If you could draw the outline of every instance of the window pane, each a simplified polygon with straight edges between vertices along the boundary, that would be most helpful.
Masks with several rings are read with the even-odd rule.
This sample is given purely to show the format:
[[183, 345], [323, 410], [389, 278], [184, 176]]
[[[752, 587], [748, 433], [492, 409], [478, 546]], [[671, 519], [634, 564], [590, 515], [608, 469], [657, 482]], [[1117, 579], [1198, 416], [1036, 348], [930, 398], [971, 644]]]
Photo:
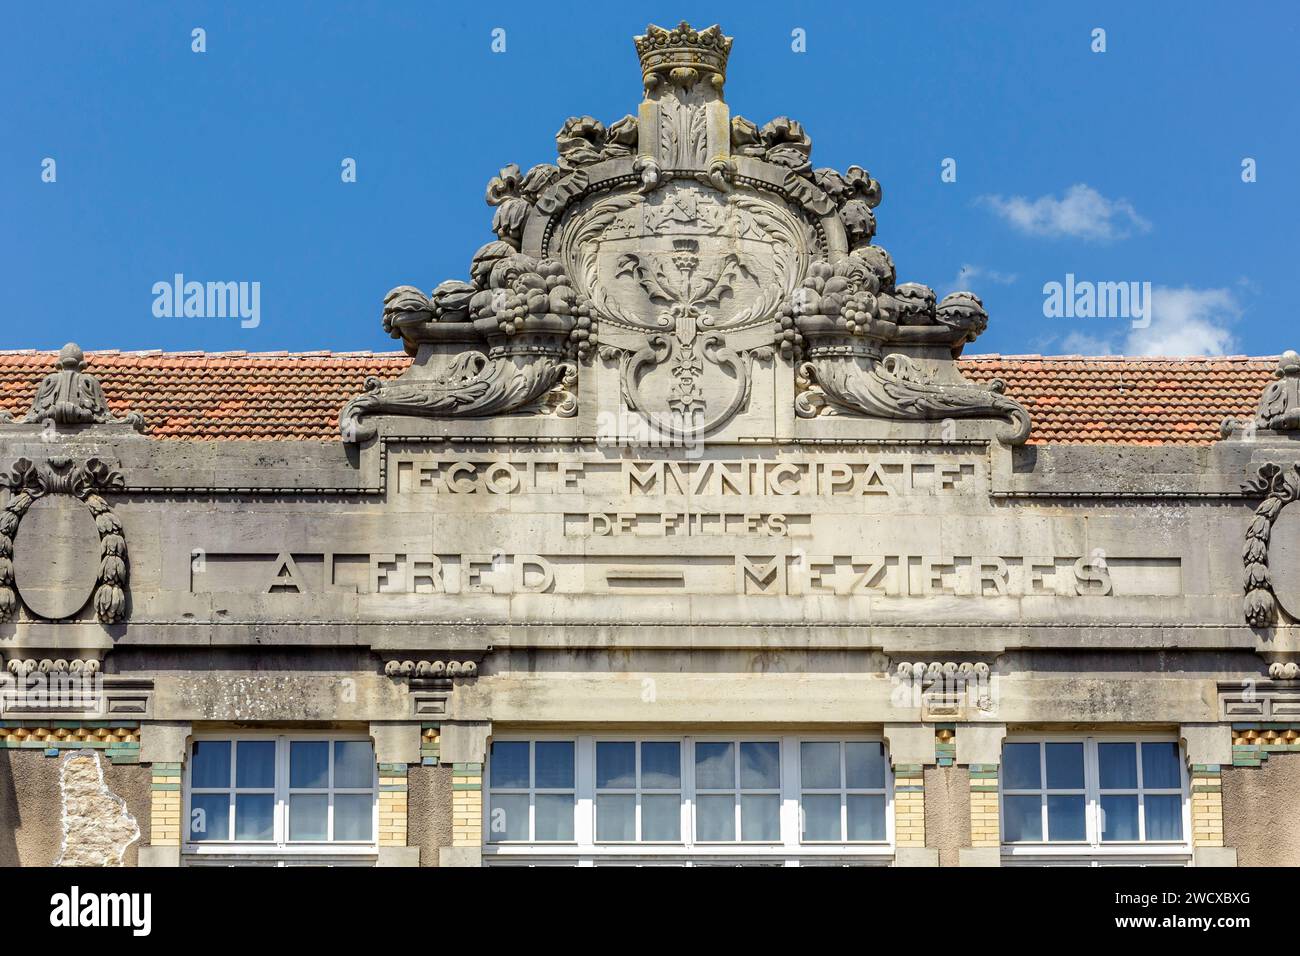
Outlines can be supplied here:
[[[573, 789], [574, 784], [574, 743], [570, 741], [539, 741], [534, 744], [535, 758], [535, 788]], [[570, 832], [572, 827], [570, 820]]]
[[1051, 796], [1047, 797], [1048, 821], [1048, 839], [1052, 842], [1086, 840], [1085, 799], [1083, 795], [1071, 795], [1069, 796]]
[[529, 788], [529, 743], [525, 741], [503, 741], [492, 743], [490, 751], [491, 777], [491, 786], [495, 788], [524, 789]]
[[841, 822], [840, 818], [841, 802], [839, 795], [820, 795], [804, 794], [801, 803], [803, 822], [802, 838], [806, 841], [841, 841]]
[[328, 784], [328, 775], [329, 745], [328, 741], [290, 741], [290, 786], [294, 788], [326, 788]]
[[373, 785], [376, 770], [372, 747], [370, 741], [335, 741], [334, 746], [334, 787], [348, 789], [370, 789]]
[[635, 841], [635, 820], [636, 796], [630, 795], [598, 795], [596, 799], [596, 841]]
[[841, 785], [840, 762], [840, 746], [838, 742], [818, 742], [804, 741], [800, 745], [801, 765], [801, 786], [806, 789], [839, 789]]
[[[1004, 796], [1002, 801], [1003, 811], [1003, 825], [1005, 842], [1038, 842], [1042, 840], [1041, 798], [1037, 796]], [[1008, 749], [1013, 746], [1024, 745], [1008, 745]]]
[[264, 841], [273, 839], [273, 820], [274, 794], [238, 794], [235, 799], [235, 840]]
[[1141, 747], [1143, 768], [1143, 786], [1147, 789], [1181, 789], [1178, 745], [1172, 742], [1144, 742]]
[[735, 799], [729, 795], [706, 795], [697, 797], [696, 804], [696, 839], [702, 841], [735, 841]]
[[776, 741], [770, 742], [741, 742], [740, 747], [740, 785], [742, 789], [775, 789], [780, 787], [779, 758], [779, 747]]
[[[696, 742], [695, 747], [695, 781], [697, 789], [733, 789], [735, 785], [734, 745], [729, 742]], [[734, 839], [733, 835], [725, 839]]]
[[1052, 789], [1084, 789], [1084, 747], [1081, 743], [1046, 743], [1047, 788]]
[[1101, 823], [1102, 831], [1101, 835], [1103, 842], [1120, 841], [1135, 841], [1139, 839], [1138, 824], [1138, 799], [1136, 795], [1102, 796], [1101, 801], [1102, 816]]
[[191, 798], [190, 831], [192, 841], [219, 841], [228, 839], [229, 829], [229, 798], [227, 794], [193, 794]]
[[680, 832], [681, 804], [679, 795], [675, 794], [660, 794], [642, 796], [641, 814], [642, 840], [676, 842], [680, 840]]
[[1100, 782], [1101, 789], [1137, 789], [1136, 743], [1098, 743]]
[[1183, 839], [1181, 800], [1180, 795], [1147, 795], [1144, 798], [1145, 807], [1146, 841], [1179, 841]]
[[780, 837], [780, 822], [779, 818], [780, 800], [779, 795], [741, 795], [741, 839], [748, 841], [777, 841]]
[[849, 789], [884, 789], [886, 764], [883, 744], [876, 742], [849, 742], [845, 744], [846, 784]]
[[275, 761], [276, 743], [272, 740], [264, 741], [241, 741], [237, 742], [236, 763], [236, 786], [240, 788], [260, 788], [273, 789], [275, 785]]
[[334, 839], [341, 841], [368, 841], [372, 839], [373, 799], [370, 794], [336, 794], [334, 800]]
[[525, 794], [492, 794], [489, 818], [489, 841], [505, 840], [520, 841], [529, 840], [529, 797]]
[[[572, 794], [538, 794], [535, 798], [535, 839], [549, 841], [572, 841], [574, 834], [574, 798]], [[572, 754], [572, 747], [570, 743], [570, 757]], [[570, 765], [570, 780], [572, 774]]]
[[632, 742], [596, 742], [596, 784], [597, 788], [634, 789], [636, 785], [635, 770], [636, 744]]
[[681, 789], [681, 766], [680, 743], [673, 741], [658, 741], [641, 743], [641, 787], [647, 789]]
[[289, 841], [323, 841], [327, 839], [328, 796], [324, 794], [292, 794], [289, 799]]
[[847, 800], [848, 832], [847, 837], [849, 841], [884, 841], [886, 837], [886, 807], [884, 795], [848, 795]]
[[229, 788], [231, 784], [231, 741], [196, 741], [194, 745], [191, 772], [191, 786], [198, 788]]
[[1040, 744], [1034, 743], [1010, 743], [1003, 746], [1003, 785], [1005, 789], [1018, 790], [1041, 790]]

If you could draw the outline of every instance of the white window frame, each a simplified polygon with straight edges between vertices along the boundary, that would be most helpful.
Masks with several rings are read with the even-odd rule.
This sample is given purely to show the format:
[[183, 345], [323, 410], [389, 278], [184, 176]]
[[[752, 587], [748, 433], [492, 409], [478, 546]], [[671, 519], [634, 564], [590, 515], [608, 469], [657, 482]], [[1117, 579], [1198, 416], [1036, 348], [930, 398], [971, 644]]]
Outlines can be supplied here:
[[[838, 738], [824, 740], [811, 738], [800, 738], [797, 749], [800, 762], [798, 770], [800, 777], [799, 803], [800, 809], [800, 841], [805, 845], [871, 845], [876, 841], [859, 841], [847, 839], [848, 827], [848, 799], [853, 796], [883, 796], [886, 808], [886, 820], [891, 816], [889, 791], [891, 780], [887, 749], [882, 741]], [[837, 789], [807, 787], [802, 780], [802, 747], [803, 743], [839, 743], [839, 763], [840, 785]], [[848, 783], [847, 766], [847, 747], [848, 743], [880, 743], [885, 766], [884, 783], [880, 788], [849, 787]], [[841, 840], [816, 840], [803, 838], [804, 820], [803, 799], [806, 795], [817, 796], [838, 796], [840, 803], [839, 813]]]
[[[183, 779], [182, 852], [193, 857], [219, 857], [233, 861], [265, 858], [292, 862], [296, 858], [336, 858], [342, 861], [377, 857], [379, 826], [379, 787], [378, 762], [374, 762], [370, 789], [348, 788], [291, 788], [289, 774], [290, 741], [328, 741], [331, 783], [335, 742], [366, 742], [374, 749], [373, 741], [367, 734], [320, 731], [288, 732], [280, 730], [242, 731], [195, 733], [188, 744]], [[231, 788], [199, 788], [199, 792], [225, 792], [233, 796], [237, 792], [274, 792], [273, 839], [269, 841], [191, 841], [193, 744], [206, 741], [227, 741], [231, 743]], [[288, 841], [289, 797], [291, 793], [320, 793], [336, 794], [371, 794], [371, 839], [367, 841]], [[269, 741], [276, 742], [275, 789], [234, 787], [238, 741]], [[327, 826], [333, 830], [333, 799], [328, 806]]]
[[[594, 734], [592, 738], [593, 791], [591, 828], [593, 842], [600, 846], [681, 846], [688, 818], [686, 802], [687, 783], [686, 760], [687, 749], [683, 738]], [[598, 787], [594, 777], [597, 745], [602, 743], [632, 743], [635, 748], [635, 760], [636, 786], [631, 789], [624, 788]], [[642, 785], [641, 752], [643, 743], [676, 743], [679, 749], [679, 786], [676, 790], [663, 788], [647, 788]], [[635, 796], [635, 830], [637, 837], [631, 841], [600, 840], [598, 836], [598, 796]], [[642, 796], [669, 796], [675, 794], [678, 798], [678, 839], [674, 841], [654, 841], [642, 839]]]
[[[498, 865], [566, 864], [571, 865], [888, 865], [894, 857], [894, 782], [886, 744], [878, 734], [731, 734], [669, 735], [654, 733], [577, 731], [569, 734], [500, 733], [492, 742], [563, 740], [575, 743], [575, 840], [566, 843], [491, 840], [492, 799], [490, 746], [485, 764], [483, 814], [483, 862]], [[677, 842], [596, 842], [595, 742], [678, 742], [681, 746], [682, 777], [680, 838]], [[886, 766], [885, 809], [885, 840], [872, 842], [802, 842], [800, 744], [805, 741], [880, 743], [884, 749]], [[738, 818], [736, 842], [695, 841], [695, 743], [700, 742], [774, 742], [778, 744], [780, 767], [780, 837], [774, 841], [741, 841]], [[505, 788], [504, 793], [522, 792], [515, 788]], [[737, 779], [736, 794], [742, 792]], [[637, 756], [639, 775], [640, 747]]]
[[[556, 795], [573, 794], [576, 807], [579, 772], [579, 758], [577, 745], [573, 737], [561, 735], [538, 735], [527, 737], [517, 736], [503, 737], [492, 742], [509, 743], [528, 743], [528, 770], [529, 784], [527, 788], [512, 787], [492, 788], [491, 767], [485, 762], [483, 781], [483, 788], [488, 796], [483, 802], [485, 842], [501, 845], [518, 845], [525, 843], [547, 846], [563, 847], [574, 843], [578, 835], [576, 820], [574, 828], [575, 840], [562, 841], [536, 840], [536, 799], [538, 795]], [[535, 770], [536, 746], [537, 742], [555, 742], [574, 743], [574, 786], [569, 788], [537, 787]], [[491, 841], [491, 816], [492, 804], [491, 795], [497, 792], [511, 796], [528, 796], [528, 839], [524, 841]]]
[[[1042, 809], [1044, 833], [1047, 833], [1045, 795], [1064, 793], [1079, 793], [1077, 789], [1046, 789], [1045, 751], [1040, 751], [1040, 789], [1033, 791], [1007, 789], [1004, 768], [999, 769], [999, 823], [1002, 854], [1010, 863], [1076, 865], [1178, 865], [1190, 860], [1192, 848], [1190, 783], [1185, 751], [1176, 735], [1153, 733], [1040, 734], [1008, 734], [1003, 744], [1083, 743], [1084, 749], [1084, 779], [1085, 839], [1081, 841], [1006, 842], [1005, 821], [1005, 797], [1035, 793], [1044, 797]], [[1101, 796], [1098, 748], [1100, 743], [1157, 743], [1177, 745], [1180, 775], [1180, 801], [1183, 839], [1177, 841], [1102, 841], [1101, 836]], [[1145, 833], [1145, 800], [1139, 799], [1139, 833]], [[1174, 791], [1164, 788], [1139, 791], [1159, 795], [1172, 795]], [[1126, 790], [1105, 790], [1104, 795], [1139, 792], [1130, 788]], [[1137, 754], [1139, 785], [1142, 773], [1140, 747]]]

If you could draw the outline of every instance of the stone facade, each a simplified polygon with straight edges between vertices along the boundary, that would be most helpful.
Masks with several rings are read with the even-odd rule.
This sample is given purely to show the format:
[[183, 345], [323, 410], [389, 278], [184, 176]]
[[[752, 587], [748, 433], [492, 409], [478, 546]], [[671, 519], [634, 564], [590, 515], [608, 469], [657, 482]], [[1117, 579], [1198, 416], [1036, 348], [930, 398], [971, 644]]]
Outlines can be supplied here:
[[115, 416], [76, 346], [66, 347], [26, 414], [0, 424], [0, 657], [0, 862], [15, 864], [350, 863], [400, 865], [621, 861], [989, 865], [1056, 862], [1279, 863], [1296, 856], [1261, 837], [1260, 808], [1295, 796], [1300, 704], [1300, 569], [1290, 504], [1300, 493], [1295, 355], [1285, 355], [1253, 421], [1226, 422], [1217, 445], [1030, 446], [1031, 414], [998, 383], [967, 380], [955, 360], [989, 321], [978, 297], [898, 281], [892, 257], [873, 241], [882, 188], [863, 168], [814, 168], [810, 136], [789, 117], [758, 124], [731, 114], [723, 95], [731, 37], [681, 26], [636, 38], [645, 95], [635, 114], [608, 124], [582, 116], [563, 124], [555, 163], [501, 169], [486, 188], [495, 238], [473, 254], [465, 278], [391, 291], [381, 321], [415, 361], [397, 379], [373, 379], [338, 412], [342, 441], [159, 441], [141, 435], [139, 415]]

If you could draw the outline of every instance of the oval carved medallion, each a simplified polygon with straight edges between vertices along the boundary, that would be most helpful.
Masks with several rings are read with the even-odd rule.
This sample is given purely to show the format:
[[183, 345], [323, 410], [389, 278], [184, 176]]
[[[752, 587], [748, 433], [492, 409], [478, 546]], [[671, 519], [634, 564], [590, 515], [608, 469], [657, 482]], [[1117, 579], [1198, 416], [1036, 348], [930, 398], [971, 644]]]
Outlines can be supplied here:
[[55, 620], [73, 616], [90, 600], [97, 581], [100, 552], [100, 541], [93, 515], [84, 503], [70, 496], [55, 495], [36, 499], [23, 518], [14, 540], [14, 562], [15, 582], [27, 609], [42, 617]]

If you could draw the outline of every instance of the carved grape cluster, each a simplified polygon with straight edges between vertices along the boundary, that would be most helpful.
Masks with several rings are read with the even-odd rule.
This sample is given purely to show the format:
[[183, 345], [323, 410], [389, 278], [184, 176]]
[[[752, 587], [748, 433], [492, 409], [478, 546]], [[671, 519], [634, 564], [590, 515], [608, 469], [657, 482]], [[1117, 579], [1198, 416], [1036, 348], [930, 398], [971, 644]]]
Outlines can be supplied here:
[[590, 302], [584, 298], [578, 301], [574, 308], [574, 314], [576, 318], [575, 327], [570, 333], [570, 337], [577, 359], [583, 362], [589, 361], [593, 351], [598, 344], [592, 314], [592, 308]]
[[788, 302], [781, 306], [777, 314], [778, 330], [776, 337], [776, 343], [782, 357], [788, 360], [795, 358], [802, 352], [803, 344], [803, 338], [795, 321], [794, 307]]

